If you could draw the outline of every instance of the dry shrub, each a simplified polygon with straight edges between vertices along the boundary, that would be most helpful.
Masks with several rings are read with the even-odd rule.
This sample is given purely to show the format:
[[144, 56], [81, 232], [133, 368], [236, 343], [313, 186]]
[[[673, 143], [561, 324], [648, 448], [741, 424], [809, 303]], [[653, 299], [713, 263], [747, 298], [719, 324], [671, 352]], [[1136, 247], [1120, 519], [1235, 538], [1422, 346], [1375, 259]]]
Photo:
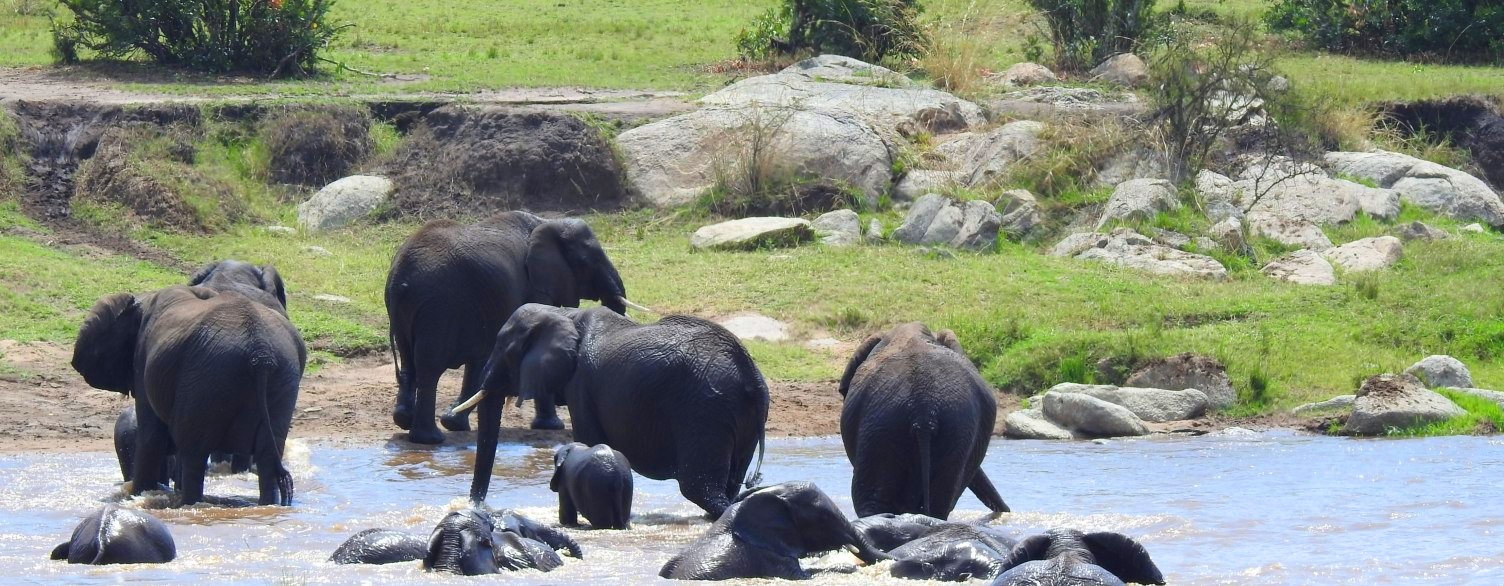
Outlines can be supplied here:
[[1038, 137], [1044, 146], [1035, 153], [1010, 167], [1007, 183], [1028, 189], [1037, 195], [1054, 197], [1073, 190], [1081, 190], [1092, 184], [1098, 171], [1109, 159], [1131, 147], [1141, 146], [1147, 134], [1140, 130], [1131, 131], [1120, 118], [1104, 117], [1060, 119], [1046, 126]]
[[991, 35], [962, 26], [939, 25], [930, 33], [931, 43], [920, 59], [920, 67], [937, 87], [958, 94], [974, 94], [982, 80], [982, 73], [987, 63], [986, 55], [995, 42]]
[[1370, 143], [1369, 139], [1375, 129], [1377, 115], [1370, 108], [1349, 106], [1331, 108], [1312, 118], [1314, 129], [1323, 146], [1331, 150], [1354, 151], [1366, 150]]
[[369, 131], [371, 120], [364, 108], [328, 106], [314, 107], [295, 107], [269, 117], [263, 122], [262, 135], [266, 149], [268, 178], [271, 182], [319, 187], [345, 176], [372, 151], [374, 144]]
[[229, 184], [207, 177], [192, 166], [194, 150], [189, 132], [179, 127], [160, 128], [147, 125], [128, 125], [108, 129], [101, 137], [93, 156], [80, 165], [72, 202], [75, 210], [88, 207], [121, 208], [141, 223], [162, 229], [195, 232], [207, 232], [227, 227], [247, 214], [247, 207]]
[[786, 138], [781, 135], [783, 126], [798, 111], [793, 108], [762, 107], [751, 109], [741, 125], [727, 132], [723, 139], [728, 147], [714, 166], [716, 183], [700, 202], [708, 211], [722, 216], [741, 217], [752, 215], [803, 215], [808, 213], [829, 211], [857, 204], [843, 186], [834, 182], [806, 176], [786, 164], [786, 158], [780, 150]]

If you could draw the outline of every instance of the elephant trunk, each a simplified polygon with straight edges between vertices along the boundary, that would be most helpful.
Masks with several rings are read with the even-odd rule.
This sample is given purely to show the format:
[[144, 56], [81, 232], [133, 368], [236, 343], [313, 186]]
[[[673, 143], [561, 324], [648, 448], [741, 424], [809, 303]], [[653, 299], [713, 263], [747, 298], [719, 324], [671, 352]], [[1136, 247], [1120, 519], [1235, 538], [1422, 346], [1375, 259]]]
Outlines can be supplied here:
[[874, 564], [883, 560], [891, 560], [895, 558], [882, 551], [869, 541], [865, 535], [853, 528], [849, 528], [852, 544], [848, 547], [850, 551], [860, 559], [867, 564]]

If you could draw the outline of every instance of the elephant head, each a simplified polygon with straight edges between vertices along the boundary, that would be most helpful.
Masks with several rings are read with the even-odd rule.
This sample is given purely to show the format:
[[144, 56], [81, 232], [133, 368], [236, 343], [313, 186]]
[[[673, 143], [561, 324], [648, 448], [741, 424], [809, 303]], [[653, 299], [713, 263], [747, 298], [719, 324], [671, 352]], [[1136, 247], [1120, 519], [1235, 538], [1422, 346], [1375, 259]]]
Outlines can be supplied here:
[[212, 263], [201, 269], [190, 278], [189, 285], [202, 286], [219, 291], [236, 291], [286, 315], [287, 300], [284, 283], [275, 268], [270, 265], [259, 266], [236, 260], [225, 260]]
[[729, 523], [729, 531], [736, 539], [753, 546], [796, 558], [815, 552], [847, 549], [868, 564], [891, 558], [871, 544], [861, 533], [856, 530], [834, 502], [813, 483], [799, 481], [749, 489], [716, 524]]
[[1164, 578], [1144, 547], [1133, 539], [1118, 533], [1108, 532], [1085, 533], [1070, 529], [1054, 529], [1042, 535], [1031, 536], [1019, 542], [1010, 553], [1002, 573], [994, 584], [1002, 586], [1021, 586], [1025, 584], [1072, 584], [1117, 585], [1127, 582], [1146, 584], [1165, 584]]
[[100, 298], [89, 312], [75, 342], [72, 366], [91, 387], [130, 395], [134, 382], [134, 369], [135, 351], [143, 317], [142, 303], [134, 295], [122, 293]]
[[467, 576], [498, 573], [500, 569], [495, 555], [494, 524], [489, 514], [473, 509], [449, 513], [435, 528], [430, 537], [422, 566], [424, 570], [462, 574]]
[[67, 541], [55, 547], [50, 556], [52, 560], [66, 560], [70, 563], [99, 565], [112, 564], [165, 563], [173, 560], [176, 555], [175, 543], [166, 525], [154, 517], [144, 512], [123, 508], [110, 503], [81, 521]]
[[582, 220], [572, 218], [547, 221], [534, 228], [530, 233], [525, 263], [528, 280], [531, 286], [530, 301], [560, 307], [577, 307], [582, 299], [596, 300], [617, 313], [624, 314], [629, 303], [626, 299], [623, 281], [588, 225]]
[[588, 449], [589, 447], [582, 443], [578, 442], [572, 442], [570, 443], [561, 445], [556, 448], [554, 456], [554, 472], [550, 481], [550, 490], [554, 492], [559, 492], [562, 488], [562, 483], [564, 479], [564, 470], [563, 465], [575, 449]]
[[461, 411], [479, 402], [484, 395], [500, 391], [506, 396], [517, 396], [521, 402], [543, 396], [554, 398], [556, 402], [563, 403], [563, 390], [574, 374], [580, 335], [572, 319], [573, 310], [537, 304], [526, 304], [516, 310], [500, 330], [485, 369], [480, 390], [465, 404], [454, 407], [451, 411]]
[[886, 344], [915, 340], [948, 348], [964, 358], [965, 354], [955, 334], [949, 330], [944, 330], [934, 333], [921, 322], [911, 322], [894, 327], [889, 331], [871, 336], [859, 346], [848, 363], [839, 385], [839, 392], [842, 397], [846, 396], [857, 371], [872, 354], [879, 353]]

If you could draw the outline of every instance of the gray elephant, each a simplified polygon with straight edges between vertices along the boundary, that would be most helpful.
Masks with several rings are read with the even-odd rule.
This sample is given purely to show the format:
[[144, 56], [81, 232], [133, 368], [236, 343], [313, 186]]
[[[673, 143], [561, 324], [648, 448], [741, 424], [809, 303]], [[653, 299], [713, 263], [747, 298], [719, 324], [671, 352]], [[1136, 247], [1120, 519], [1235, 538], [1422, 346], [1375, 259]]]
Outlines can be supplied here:
[[[253, 454], [260, 473], [260, 503], [290, 505], [294, 486], [281, 460], [307, 355], [300, 335], [284, 315], [237, 292], [219, 292], [209, 288], [176, 286], [141, 295], [117, 294], [101, 299], [91, 310], [76, 339], [72, 364], [90, 386], [131, 395], [135, 400], [138, 427], [132, 470], [161, 470], [166, 457], [175, 450], [180, 470], [176, 478], [184, 506], [201, 501], [208, 458], [212, 452]], [[157, 484], [138, 480], [132, 483], [132, 494], [140, 494]]]
[[[386, 282], [385, 295], [398, 387], [393, 419], [414, 443], [437, 444], [444, 440], [434, 421], [437, 385], [445, 370], [465, 368], [459, 404], [475, 394], [495, 334], [518, 307], [531, 302], [574, 307], [583, 299], [596, 300], [621, 315], [629, 304], [621, 278], [587, 224], [579, 219], [546, 220], [525, 212], [506, 212], [478, 224], [465, 225], [445, 220], [430, 222], [408, 239], [397, 251]], [[563, 429], [550, 397], [541, 397], [535, 406], [534, 429]], [[441, 423], [451, 431], [469, 430], [468, 411], [459, 409], [444, 416]]]
[[[138, 425], [135, 405], [127, 405], [117, 418], [113, 431], [114, 446], [124, 482], [131, 482], [134, 476], [132, 470]], [[252, 470], [252, 456], [248, 454], [228, 454], [221, 452], [215, 452], [210, 455], [210, 464], [228, 463], [232, 475]], [[163, 467], [155, 481], [164, 485], [176, 476], [178, 468], [175, 455], [170, 454], [164, 458]]]
[[287, 316], [287, 297], [285, 285], [276, 269], [270, 265], [258, 266], [238, 260], [224, 260], [211, 263], [202, 268], [189, 278], [188, 286], [201, 286], [223, 292], [237, 292]]
[[1164, 578], [1144, 547], [1133, 539], [1117, 533], [1107, 532], [1086, 533], [1069, 529], [1055, 529], [1044, 534], [1027, 537], [1014, 547], [993, 586], [1122, 586], [1126, 583], [1151, 584], [1165, 584]]
[[1013, 539], [984, 527], [959, 523], [946, 523], [932, 529], [929, 533], [889, 552], [896, 560], [889, 573], [896, 577], [911, 579], [948, 581], [966, 581], [976, 579], [991, 579], [1002, 571], [1015, 544]]
[[561, 566], [563, 561], [550, 545], [508, 529], [505, 525], [498, 529], [490, 513], [476, 509], [451, 512], [437, 526], [430, 537], [422, 565], [425, 570], [470, 575], [493, 574], [505, 570], [535, 569], [546, 572]]
[[406, 562], [423, 559], [428, 554], [428, 541], [419, 536], [386, 529], [367, 529], [352, 536], [337, 548], [329, 560], [337, 564], [386, 564]]
[[885, 333], [870, 337], [856, 350], [841, 379], [839, 391], [844, 399], [840, 425], [843, 444], [854, 469], [851, 492], [857, 514], [864, 517], [881, 513], [918, 513], [945, 520], [967, 487], [994, 513], [1010, 510], [981, 468], [998, 410], [992, 391], [964, 354], [954, 334], [947, 329], [935, 334], [918, 322], [899, 325]]
[[712, 322], [688, 316], [669, 316], [654, 324], [640, 325], [605, 308], [567, 309], [528, 303], [516, 311], [498, 333], [480, 392], [459, 409], [481, 402], [481, 413], [471, 499], [481, 503], [488, 492], [503, 405], [506, 397], [550, 397], [570, 407], [574, 440], [590, 445], [606, 444], [626, 455], [633, 471], [656, 480], [677, 479], [682, 494], [713, 517], [719, 517], [737, 494], [763, 436], [769, 405], [767, 385], [748, 353], [733, 334]]
[[891, 558], [866, 540], [852, 525], [832, 500], [814, 484], [807, 482], [789, 482], [750, 489], [722, 515], [705, 534], [667, 562], [658, 575], [665, 578], [689, 580], [722, 580], [740, 578], [806, 579], [812, 575], [800, 565], [799, 558], [814, 553], [847, 548], [868, 564]]
[[890, 552], [894, 549], [924, 536], [939, 526], [947, 523], [943, 520], [923, 515], [908, 513], [900, 514], [883, 513], [859, 518], [851, 523], [869, 541], [884, 552]]
[[591, 446], [576, 442], [557, 447], [554, 459], [555, 470], [550, 482], [550, 489], [559, 494], [559, 523], [565, 526], [577, 526], [581, 514], [597, 529], [629, 529], [633, 494], [633, 484], [630, 463], [624, 455], [603, 444]]
[[121, 564], [166, 563], [176, 558], [175, 542], [170, 532], [162, 522], [145, 512], [122, 508], [110, 503], [82, 520], [75, 528], [69, 541], [59, 544], [51, 553], [51, 560], [66, 560], [71, 564], [90, 564], [94, 565]]

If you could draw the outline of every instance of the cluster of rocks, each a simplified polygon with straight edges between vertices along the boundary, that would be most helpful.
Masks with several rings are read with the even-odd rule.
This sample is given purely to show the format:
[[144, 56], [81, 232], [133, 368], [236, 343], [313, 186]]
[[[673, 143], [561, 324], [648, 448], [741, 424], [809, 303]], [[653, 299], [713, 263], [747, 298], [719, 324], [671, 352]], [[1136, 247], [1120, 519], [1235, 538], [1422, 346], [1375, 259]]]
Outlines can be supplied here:
[[1146, 423], [1162, 423], [1200, 418], [1210, 410], [1225, 408], [1234, 404], [1236, 397], [1223, 366], [1209, 358], [1188, 353], [1150, 362], [1130, 375], [1126, 386], [1062, 383], [1031, 399], [1028, 408], [1010, 413], [1005, 419], [1005, 436], [1017, 439], [1076, 439], [1148, 435], [1152, 431]]
[[1483, 398], [1504, 405], [1504, 393], [1475, 388], [1470, 372], [1462, 362], [1450, 356], [1432, 355], [1418, 362], [1399, 374], [1381, 374], [1367, 378], [1355, 394], [1336, 396], [1329, 400], [1301, 405], [1291, 410], [1294, 415], [1311, 415], [1329, 413], [1346, 413], [1346, 419], [1340, 429], [1344, 435], [1385, 435], [1394, 431], [1439, 422], [1463, 415], [1465, 411], [1445, 396], [1431, 389], [1446, 389]]

